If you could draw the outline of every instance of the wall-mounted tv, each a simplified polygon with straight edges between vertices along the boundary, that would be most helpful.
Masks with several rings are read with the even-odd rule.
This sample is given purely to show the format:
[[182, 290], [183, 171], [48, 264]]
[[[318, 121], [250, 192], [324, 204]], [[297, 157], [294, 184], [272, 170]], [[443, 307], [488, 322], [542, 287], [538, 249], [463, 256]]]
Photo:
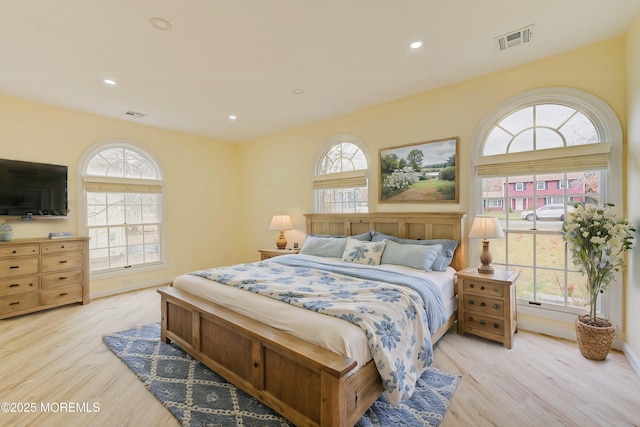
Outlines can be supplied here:
[[67, 185], [68, 171], [68, 166], [4, 159], [0, 159], [0, 215], [28, 217], [35, 216], [66, 216], [68, 212], [68, 189]]

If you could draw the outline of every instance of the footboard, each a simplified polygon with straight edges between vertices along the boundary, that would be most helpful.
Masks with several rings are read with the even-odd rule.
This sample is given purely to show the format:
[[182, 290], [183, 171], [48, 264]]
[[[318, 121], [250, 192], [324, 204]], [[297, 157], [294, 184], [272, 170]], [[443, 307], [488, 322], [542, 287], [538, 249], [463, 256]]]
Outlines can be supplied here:
[[220, 306], [175, 288], [169, 287], [158, 290], [162, 299], [161, 339], [165, 342], [172, 341], [223, 377], [299, 426], [353, 426], [382, 393], [381, 380], [372, 361], [352, 375], [346, 376], [356, 365], [356, 361], [329, 351]]

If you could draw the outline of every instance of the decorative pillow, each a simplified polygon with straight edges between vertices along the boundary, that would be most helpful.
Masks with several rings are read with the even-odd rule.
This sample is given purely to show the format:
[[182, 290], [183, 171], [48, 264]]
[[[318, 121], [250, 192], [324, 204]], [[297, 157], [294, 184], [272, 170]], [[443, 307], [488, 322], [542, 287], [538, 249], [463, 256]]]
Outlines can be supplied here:
[[383, 253], [387, 242], [364, 242], [351, 238], [347, 238], [346, 246], [342, 255], [342, 261], [351, 262], [368, 265], [379, 265]]
[[422, 269], [426, 271], [432, 271], [433, 264], [439, 254], [441, 254], [443, 249], [442, 245], [427, 245], [401, 244], [385, 238], [386, 245], [381, 260], [381, 264], [391, 264], [405, 266], [417, 269]]
[[451, 263], [455, 250], [458, 245], [458, 241], [446, 239], [417, 240], [411, 239], [405, 239], [376, 232], [373, 232], [372, 242], [384, 241], [385, 239], [393, 241], [397, 243], [404, 244], [429, 245], [442, 245], [443, 248], [441, 253], [436, 257], [431, 270], [438, 271], [446, 271], [446, 269]]
[[343, 255], [347, 242], [346, 238], [315, 237], [310, 235], [305, 240], [303, 246], [300, 251], [301, 254], [312, 255], [324, 257], [330, 257], [339, 258]]

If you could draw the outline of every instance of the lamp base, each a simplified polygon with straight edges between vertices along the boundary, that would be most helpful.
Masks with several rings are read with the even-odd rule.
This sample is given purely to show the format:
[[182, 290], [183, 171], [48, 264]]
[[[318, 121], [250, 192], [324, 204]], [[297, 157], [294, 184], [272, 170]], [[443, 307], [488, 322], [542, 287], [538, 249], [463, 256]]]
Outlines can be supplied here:
[[284, 231], [280, 231], [280, 234], [277, 240], [276, 241], [276, 247], [279, 249], [285, 249], [287, 244], [287, 241], [284, 235]]
[[484, 265], [484, 264], [480, 266], [477, 269], [479, 273], [486, 274], [493, 274], [495, 270], [493, 266], [489, 265]]

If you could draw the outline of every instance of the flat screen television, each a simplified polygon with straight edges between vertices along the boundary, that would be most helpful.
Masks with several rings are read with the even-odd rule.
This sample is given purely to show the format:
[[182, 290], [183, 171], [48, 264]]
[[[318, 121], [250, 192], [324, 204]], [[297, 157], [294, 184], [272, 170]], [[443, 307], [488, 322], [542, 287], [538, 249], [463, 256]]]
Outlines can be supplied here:
[[28, 217], [35, 216], [66, 216], [68, 212], [68, 188], [67, 184], [68, 172], [68, 166], [23, 161], [0, 159], [0, 215]]

